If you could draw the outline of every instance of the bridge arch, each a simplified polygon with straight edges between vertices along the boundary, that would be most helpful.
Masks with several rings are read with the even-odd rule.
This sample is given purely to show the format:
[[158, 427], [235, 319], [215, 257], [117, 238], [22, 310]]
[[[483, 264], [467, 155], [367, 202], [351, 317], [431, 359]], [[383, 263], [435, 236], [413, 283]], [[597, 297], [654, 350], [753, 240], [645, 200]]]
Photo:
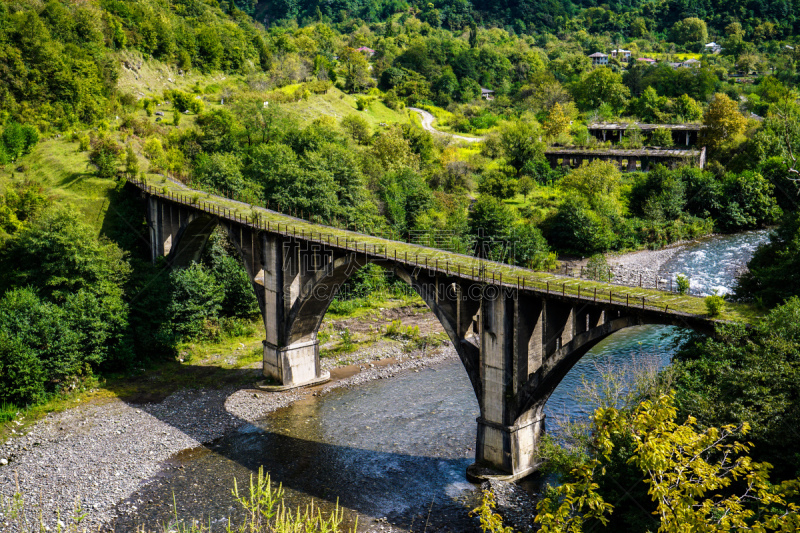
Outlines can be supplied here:
[[504, 473], [506, 479], [519, 479], [537, 469], [535, 452], [544, 428], [543, 407], [555, 388], [577, 361], [593, 346], [611, 334], [629, 326], [653, 323], [675, 325], [676, 320], [696, 329], [708, 328], [712, 321], [699, 317], [631, 307], [618, 301], [600, 302], [590, 299], [500, 283], [453, 273], [448, 269], [409, 266], [408, 262], [392, 261], [386, 253], [354, 251], [348, 247], [312, 239], [287, 231], [281, 233], [150, 196], [148, 206], [153, 258], [166, 255], [175, 269], [199, 260], [213, 230], [220, 224], [237, 250], [257, 296], [265, 325], [263, 373], [287, 387], [318, 382], [326, 377], [319, 364], [318, 329], [339, 288], [353, 274], [370, 262], [389, 268], [416, 291], [438, 319], [453, 344], [469, 376], [480, 407], [476, 448], [476, 466], [470, 470], [478, 478], [484, 467]]

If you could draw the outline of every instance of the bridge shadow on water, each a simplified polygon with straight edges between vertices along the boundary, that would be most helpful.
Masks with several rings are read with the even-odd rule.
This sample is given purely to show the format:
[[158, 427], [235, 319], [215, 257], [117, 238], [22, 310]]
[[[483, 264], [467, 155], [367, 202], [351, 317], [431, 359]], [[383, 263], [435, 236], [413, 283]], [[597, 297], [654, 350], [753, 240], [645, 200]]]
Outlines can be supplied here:
[[[220, 531], [230, 516], [241, 517], [243, 512], [231, 495], [234, 477], [246, 494], [250, 475], [261, 467], [285, 488], [287, 505], [305, 505], [312, 499], [324, 512], [331, 512], [337, 503], [347, 509], [346, 525], [359, 515], [359, 530], [381, 530], [370, 518], [383, 518], [398, 531], [428, 531], [475, 531], [475, 522], [467, 513], [476, 503], [473, 491], [461, 492], [472, 487], [464, 477], [466, 467], [473, 462], [475, 431], [473, 412], [463, 408], [464, 398], [472, 394], [466, 375], [446, 378], [441, 387], [455, 388], [453, 400], [444, 404], [422, 391], [420, 400], [412, 405], [393, 405], [393, 386], [409, 391], [405, 380], [424, 378], [418, 374], [408, 374], [389, 380], [379, 380], [354, 390], [341, 389], [319, 397], [308, 397], [269, 415], [254, 425], [228, 411], [224, 404], [232, 395], [186, 391], [161, 402], [158, 393], [150, 397], [155, 402], [138, 403], [146, 397], [131, 394], [125, 401], [205, 445], [173, 455], [158, 475], [117, 508], [122, 517], [114, 523], [115, 531], [135, 531], [137, 524], [152, 528], [172, 520], [198, 518], [213, 522]], [[239, 427], [222, 437], [207, 443], [211, 433], [205, 422]], [[218, 379], [241, 382], [252, 370], [217, 370]], [[184, 372], [207, 376], [207, 367], [182, 365]], [[370, 412], [370, 400], [378, 395], [388, 396], [385, 403], [376, 406], [377, 414]], [[254, 391], [245, 386], [239, 395], [268, 394]], [[438, 423], [442, 426], [420, 433], [418, 428]], [[449, 368], [422, 372], [452, 372]]]

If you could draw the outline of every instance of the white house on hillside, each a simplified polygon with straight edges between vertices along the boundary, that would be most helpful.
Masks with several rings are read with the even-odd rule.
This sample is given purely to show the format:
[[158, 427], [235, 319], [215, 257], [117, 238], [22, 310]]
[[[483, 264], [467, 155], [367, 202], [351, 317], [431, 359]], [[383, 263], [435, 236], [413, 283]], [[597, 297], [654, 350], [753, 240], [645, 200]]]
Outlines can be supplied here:
[[632, 52], [629, 50], [620, 49], [616, 50], [616, 49], [611, 51], [611, 57], [617, 59], [622, 62], [628, 63], [630, 60]]
[[600, 52], [595, 53], [588, 56], [592, 61], [592, 64], [596, 66], [599, 65], [607, 65], [609, 56], [605, 54]]

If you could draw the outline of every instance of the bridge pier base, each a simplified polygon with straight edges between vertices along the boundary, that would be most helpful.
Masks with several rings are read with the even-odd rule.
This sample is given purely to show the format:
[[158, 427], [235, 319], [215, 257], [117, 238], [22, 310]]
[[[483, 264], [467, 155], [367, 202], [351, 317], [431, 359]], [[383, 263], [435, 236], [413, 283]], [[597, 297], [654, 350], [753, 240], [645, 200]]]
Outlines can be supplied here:
[[287, 347], [278, 347], [265, 340], [263, 344], [264, 348], [263, 367], [263, 375], [268, 378], [272, 378], [280, 382], [283, 388], [289, 388], [322, 382], [330, 379], [330, 374], [320, 368], [319, 349], [319, 341], [315, 340], [308, 342], [300, 343]]
[[540, 465], [535, 459], [540, 440], [544, 433], [545, 425], [545, 420], [543, 415], [531, 421], [516, 424], [512, 426], [504, 426], [490, 422], [481, 418], [477, 418], [476, 457], [476, 462], [467, 469], [467, 479], [473, 482], [479, 482], [488, 479], [495, 479], [511, 482], [523, 479], [537, 470]]

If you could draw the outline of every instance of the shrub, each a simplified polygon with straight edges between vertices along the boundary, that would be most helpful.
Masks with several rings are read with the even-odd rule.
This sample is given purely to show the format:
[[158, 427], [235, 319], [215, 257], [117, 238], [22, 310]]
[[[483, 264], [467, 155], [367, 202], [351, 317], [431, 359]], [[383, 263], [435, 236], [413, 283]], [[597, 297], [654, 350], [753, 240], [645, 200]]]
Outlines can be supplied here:
[[179, 335], [185, 338], [196, 338], [203, 334], [206, 322], [216, 320], [221, 309], [225, 294], [223, 287], [209, 270], [200, 264], [194, 263], [190, 267], [172, 272], [170, 276], [173, 285], [168, 310], [173, 330]]
[[716, 290], [715, 290], [712, 295], [707, 296], [704, 301], [707, 310], [710, 316], [713, 317], [719, 316], [719, 315], [724, 307], [725, 303], [724, 297], [718, 294]]
[[586, 277], [589, 279], [607, 282], [611, 280], [613, 277], [606, 259], [605, 255], [601, 254], [593, 254], [587, 262], [585, 269]]
[[688, 277], [679, 273], [676, 278], [676, 282], [677, 290], [679, 294], [684, 295], [689, 291], [690, 287], [690, 281]]
[[672, 136], [671, 131], [665, 128], [657, 128], [651, 133], [650, 142], [649, 144], [652, 146], [663, 147], [672, 147], [674, 143]]
[[104, 136], [93, 139], [92, 148], [89, 157], [90, 162], [95, 166], [98, 177], [108, 179], [115, 177], [118, 171], [119, 158], [122, 148], [113, 139]]
[[356, 105], [358, 110], [361, 111], [368, 109], [374, 99], [373, 97], [358, 96], [356, 99]]

